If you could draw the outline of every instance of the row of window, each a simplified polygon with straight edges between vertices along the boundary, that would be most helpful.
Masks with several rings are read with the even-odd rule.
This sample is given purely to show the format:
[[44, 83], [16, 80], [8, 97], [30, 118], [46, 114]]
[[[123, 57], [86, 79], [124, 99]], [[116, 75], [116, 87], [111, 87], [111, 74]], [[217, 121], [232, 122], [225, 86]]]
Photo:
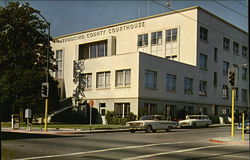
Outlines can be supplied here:
[[[177, 41], [177, 35], [178, 33], [177, 28], [173, 28], [175, 29], [170, 29], [165, 31], [166, 39], [165, 38], [166, 42], [167, 43]], [[162, 31], [158, 31], [156, 32], [152, 32], [151, 35], [151, 44], [153, 45], [157, 45], [158, 43], [158, 45], [162, 44], [163, 40], [162, 39]], [[138, 35], [138, 39], [137, 44], [139, 46], [147, 46], [149, 42], [148, 34], [140, 34], [142, 35]]]
[[[200, 40], [203, 41], [208, 42], [208, 29], [205, 28], [201, 26], [200, 29]], [[223, 37], [223, 49], [227, 51], [230, 51], [231, 47], [231, 42], [229, 38], [225, 37]], [[240, 44], [238, 42], [234, 41], [233, 40], [232, 46], [233, 50], [233, 54], [238, 55], [239, 55], [240, 51]], [[248, 55], [247, 56], [248, 50], [248, 48], [246, 46], [242, 45], [241, 48], [241, 55], [246, 58]]]
[[[151, 89], [157, 89], [157, 72], [148, 70], [146, 70], [145, 75], [145, 87]], [[170, 74], [166, 74], [166, 91], [176, 92], [176, 75]], [[189, 94], [193, 94], [193, 79], [188, 77], [184, 77], [184, 93]], [[205, 81], [200, 80], [199, 83], [199, 95], [206, 96], [207, 94], [207, 82]], [[246, 89], [242, 89], [242, 101], [245, 102], [247, 101], [247, 91]], [[228, 86], [226, 89], [224, 85], [223, 86], [223, 90], [222, 97], [224, 98], [228, 98]], [[214, 77], [213, 82], [214, 86], [217, 86], [217, 74], [218, 73], [214, 72]], [[235, 99], [238, 100], [238, 91], [236, 87], [236, 90]]]
[[[207, 55], [201, 54], [200, 53], [199, 60], [199, 67], [202, 69], [207, 69]], [[223, 68], [222, 66], [223, 72], [222, 70], [223, 74], [223, 75], [227, 76], [228, 75], [229, 65], [230, 67], [229, 62], [225, 61], [223, 61]], [[242, 80], [247, 80], [247, 69], [246, 67], [242, 67], [241, 70], [241, 76]], [[234, 69], [236, 72], [238, 77], [236, 78], [239, 78], [239, 69], [238, 65], [234, 64], [233, 65]], [[217, 51], [217, 48], [216, 49]]]
[[[129, 87], [131, 83], [131, 70], [129, 69], [125, 70], [119, 70], [115, 71], [115, 86], [118, 87]], [[96, 88], [110, 88], [110, 76], [111, 72], [109, 71], [105, 72], [97, 72], [96, 75]], [[83, 81], [86, 89], [91, 89], [92, 87], [92, 73], [82, 74], [80, 81]]]
[[86, 59], [100, 57], [107, 56], [107, 40], [103, 40], [103, 41], [94, 42], [86, 44], [83, 44], [79, 45], [79, 59]]

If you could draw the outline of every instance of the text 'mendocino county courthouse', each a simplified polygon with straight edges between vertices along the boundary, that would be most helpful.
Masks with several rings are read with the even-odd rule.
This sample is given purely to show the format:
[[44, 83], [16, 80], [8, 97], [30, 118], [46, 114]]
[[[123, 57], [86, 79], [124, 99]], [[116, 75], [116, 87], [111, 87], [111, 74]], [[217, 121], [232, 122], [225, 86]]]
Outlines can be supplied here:
[[58, 70], [54, 73], [55, 78], [60, 82], [60, 93], [62, 98], [73, 96], [76, 85], [73, 81], [74, 61], [83, 64], [81, 75], [85, 82], [84, 96], [83, 99], [94, 101], [94, 107], [98, 109], [99, 113], [104, 116], [107, 111], [113, 111], [120, 116], [126, 117], [130, 111], [137, 115], [146, 114], [167, 114], [168, 117], [175, 118], [180, 110], [184, 109], [190, 114], [205, 114], [212, 115], [231, 114], [231, 89], [228, 83], [228, 71], [233, 67], [238, 73], [236, 76], [236, 89], [235, 100], [236, 112], [248, 111], [249, 79], [249, 65], [248, 58], [249, 54], [248, 39], [248, 33], [231, 24], [200, 7], [195, 6], [190, 8], [165, 13], [98, 28], [62, 36], [56, 37], [52, 47], [56, 54], [56, 62], [58, 66]]

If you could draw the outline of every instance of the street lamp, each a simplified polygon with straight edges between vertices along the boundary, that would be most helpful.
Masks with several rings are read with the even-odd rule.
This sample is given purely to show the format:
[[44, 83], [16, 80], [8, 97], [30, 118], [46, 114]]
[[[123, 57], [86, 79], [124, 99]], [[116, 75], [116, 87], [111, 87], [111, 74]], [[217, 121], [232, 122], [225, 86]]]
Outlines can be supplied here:
[[46, 23], [48, 31], [47, 42], [47, 64], [46, 69], [47, 67], [46, 78], [46, 83], [48, 87], [47, 88], [47, 95], [45, 97], [45, 122], [44, 131], [48, 132], [47, 131], [47, 127], [48, 115], [48, 104], [49, 88], [49, 57], [50, 41], [50, 24], [40, 12], [40, 11], [33, 9], [34, 13], [37, 13]]

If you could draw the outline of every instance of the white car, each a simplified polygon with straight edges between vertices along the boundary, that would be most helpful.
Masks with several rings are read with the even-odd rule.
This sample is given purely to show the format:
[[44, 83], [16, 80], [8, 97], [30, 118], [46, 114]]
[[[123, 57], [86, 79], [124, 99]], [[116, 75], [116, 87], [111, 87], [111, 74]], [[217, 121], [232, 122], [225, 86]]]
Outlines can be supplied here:
[[136, 121], [131, 121], [126, 123], [126, 126], [129, 127], [131, 133], [135, 133], [134, 132], [139, 130], [143, 130], [148, 133], [151, 132], [156, 132], [156, 130], [164, 130], [169, 131], [173, 128], [176, 128], [178, 125], [178, 123], [174, 121], [169, 121], [165, 120], [165, 117], [161, 115], [149, 115], [145, 116], [142, 116], [140, 120]]
[[206, 115], [187, 115], [186, 118], [186, 120], [183, 120], [179, 121], [179, 126], [182, 127], [207, 127], [212, 124], [212, 122], [208, 116]]

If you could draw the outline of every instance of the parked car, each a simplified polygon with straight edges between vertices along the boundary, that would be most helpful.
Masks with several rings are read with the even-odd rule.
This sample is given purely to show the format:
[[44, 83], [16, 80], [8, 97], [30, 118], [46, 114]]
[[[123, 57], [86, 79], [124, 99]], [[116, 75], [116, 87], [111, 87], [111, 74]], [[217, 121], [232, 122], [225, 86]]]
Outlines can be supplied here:
[[136, 121], [131, 121], [126, 123], [126, 126], [129, 127], [131, 133], [135, 133], [134, 132], [139, 130], [143, 130], [147, 133], [152, 132], [156, 132], [156, 130], [164, 130], [169, 131], [173, 128], [176, 128], [178, 125], [179, 124], [175, 121], [167, 121], [165, 117], [161, 115], [148, 115], [146, 116], [142, 116], [140, 120]]
[[[250, 124], [250, 120], [248, 118], [246, 121], [245, 119], [244, 125], [244, 129], [245, 127], [244, 132], [245, 133], [246, 133], [250, 131], [249, 124]], [[238, 129], [242, 129], [242, 122], [239, 122], [238, 125], [237, 129], [238, 127]]]
[[212, 122], [208, 116], [206, 115], [187, 115], [185, 120], [183, 120], [179, 121], [179, 126], [182, 127], [207, 127], [212, 124]]

